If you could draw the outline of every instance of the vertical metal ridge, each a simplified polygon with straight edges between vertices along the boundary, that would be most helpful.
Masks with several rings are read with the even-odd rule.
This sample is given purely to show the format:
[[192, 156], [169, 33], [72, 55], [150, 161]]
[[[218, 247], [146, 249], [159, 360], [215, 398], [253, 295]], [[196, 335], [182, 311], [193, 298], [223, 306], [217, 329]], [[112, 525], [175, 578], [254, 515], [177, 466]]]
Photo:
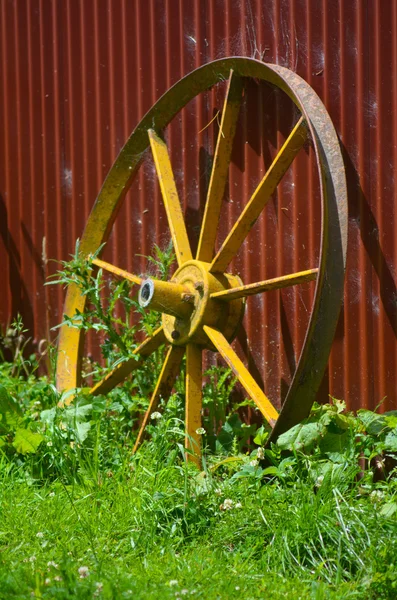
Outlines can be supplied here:
[[4, 2], [0, 4], [0, 28], [1, 34], [0, 38], [1, 54], [3, 61], [1, 71], [2, 90], [8, 92], [0, 94], [0, 118], [4, 128], [3, 133], [0, 137], [0, 144], [3, 151], [1, 155], [5, 158], [0, 162], [0, 181], [1, 185], [0, 206], [1, 213], [0, 228], [1, 233], [0, 240], [0, 251], [3, 258], [3, 265], [2, 267], [4, 280], [7, 284], [2, 295], [2, 301], [0, 305], [0, 322], [2, 327], [5, 327], [13, 312], [13, 306], [11, 272], [11, 257], [8, 214], [8, 207], [9, 203], [8, 194], [10, 183], [10, 173], [11, 159], [10, 155], [9, 112], [9, 102], [10, 90], [8, 86], [9, 82], [6, 70], [8, 63], [8, 57], [6, 31], [6, 5]]
[[[369, 232], [368, 230], [370, 214], [367, 197], [371, 192], [371, 176], [370, 135], [367, 127], [365, 109], [368, 105], [370, 96], [369, 61], [371, 42], [371, 38], [368, 26], [368, 5], [359, 4], [357, 8], [358, 50], [359, 54], [363, 53], [362, 60], [359, 64], [357, 93], [361, 101], [358, 105], [358, 140], [360, 148], [358, 159], [358, 169], [362, 176], [360, 184], [362, 189], [359, 193], [359, 201], [360, 205], [359, 212], [361, 237], [365, 245], [365, 239]], [[370, 409], [373, 405], [374, 394], [373, 385], [373, 346], [374, 342], [369, 305], [368, 301], [359, 303], [358, 320], [359, 347], [357, 349], [360, 362], [360, 370], [352, 369], [352, 373], [356, 374], [357, 391], [355, 391], [355, 400], [359, 399], [361, 405]], [[358, 254], [358, 262], [361, 279], [365, 290], [365, 295], [369, 301], [372, 297], [372, 268], [366, 255], [364, 247], [360, 243]]]

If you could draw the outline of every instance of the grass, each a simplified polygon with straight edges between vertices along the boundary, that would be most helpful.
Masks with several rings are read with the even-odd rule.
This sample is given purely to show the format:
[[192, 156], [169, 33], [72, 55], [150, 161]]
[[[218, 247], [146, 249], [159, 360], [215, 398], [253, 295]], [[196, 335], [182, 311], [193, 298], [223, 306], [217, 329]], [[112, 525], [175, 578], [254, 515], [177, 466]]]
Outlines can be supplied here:
[[[88, 459], [75, 463], [76, 471], [54, 473], [39, 480], [32, 477], [33, 456], [20, 461], [3, 457], [0, 467], [0, 598], [157, 598], [254, 599], [265, 598], [394, 598], [397, 579], [394, 563], [397, 552], [397, 524], [393, 510], [385, 511], [382, 507], [393, 506], [396, 487], [393, 479], [373, 484], [370, 472], [358, 481], [356, 464], [345, 463], [337, 473], [314, 484], [312, 479], [321, 458], [304, 454], [278, 460], [278, 476], [268, 474], [258, 465], [251, 465], [252, 456], [201, 471], [186, 463], [181, 452], [174, 447], [175, 425], [172, 421], [158, 426], [162, 434], [145, 444], [135, 458], [127, 447], [118, 468], [113, 471], [93, 468]], [[207, 459], [216, 466], [226, 457], [210, 455]]]

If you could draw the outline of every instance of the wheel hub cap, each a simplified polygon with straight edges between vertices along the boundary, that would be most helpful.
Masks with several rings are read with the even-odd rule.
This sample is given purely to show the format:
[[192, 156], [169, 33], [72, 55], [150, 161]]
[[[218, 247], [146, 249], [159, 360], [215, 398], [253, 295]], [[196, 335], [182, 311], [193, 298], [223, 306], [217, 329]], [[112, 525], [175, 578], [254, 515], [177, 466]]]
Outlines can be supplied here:
[[202, 261], [192, 260], [182, 265], [175, 273], [170, 282], [164, 282], [152, 279], [147, 279], [142, 283], [139, 294], [140, 306], [162, 311], [162, 323], [167, 340], [174, 345], [185, 345], [192, 342], [211, 349], [212, 347], [203, 329], [204, 324], [220, 330], [228, 341], [233, 341], [244, 313], [245, 305], [244, 299], [238, 299], [228, 302], [223, 302], [209, 297], [214, 293], [241, 286], [242, 282], [238, 276], [229, 274], [213, 274], [209, 272], [210, 264]]

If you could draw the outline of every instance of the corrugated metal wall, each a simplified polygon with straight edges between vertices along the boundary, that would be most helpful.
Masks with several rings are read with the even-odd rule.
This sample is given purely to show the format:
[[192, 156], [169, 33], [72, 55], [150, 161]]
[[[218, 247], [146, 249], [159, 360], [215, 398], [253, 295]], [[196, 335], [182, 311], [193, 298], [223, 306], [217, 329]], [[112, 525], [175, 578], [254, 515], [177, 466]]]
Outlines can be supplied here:
[[[397, 3], [392, 0], [250, 0], [0, 0], [1, 93], [0, 98], [0, 260], [3, 287], [0, 299], [0, 322], [4, 324], [19, 311], [36, 342], [50, 335], [50, 328], [62, 318], [62, 291], [43, 286], [46, 276], [57, 268], [52, 259], [64, 259], [71, 253], [108, 169], [136, 123], [168, 87], [197, 66], [225, 55], [244, 55], [289, 67], [306, 79], [323, 100], [340, 136], [346, 164], [350, 210], [348, 265], [345, 302], [322, 392], [346, 399], [351, 408], [376, 406], [386, 396], [384, 407], [396, 407], [396, 336], [397, 330], [396, 251], [396, 193], [395, 184], [397, 124]], [[319, 219], [315, 170], [304, 157], [299, 158], [234, 264], [248, 283], [312, 266], [317, 256]], [[270, 89], [253, 83], [248, 88], [238, 127], [221, 236], [232, 224], [292, 123], [292, 107]], [[275, 292], [252, 302], [245, 324], [251, 339], [252, 359], [273, 395], [282, 395], [304, 336], [313, 283], [290, 291]], [[222, 105], [222, 86], [187, 107], [169, 130], [172, 161], [188, 219], [194, 229], [200, 222], [208, 177], [208, 166], [217, 130], [216, 120], [199, 134]], [[148, 158], [130, 193], [139, 194], [139, 210], [132, 210], [127, 198], [105, 255], [120, 266], [142, 270], [147, 263], [135, 253], [149, 254], [153, 233], [162, 244], [168, 239], [152, 164]], [[259, 308], [267, 316], [258, 329]]]

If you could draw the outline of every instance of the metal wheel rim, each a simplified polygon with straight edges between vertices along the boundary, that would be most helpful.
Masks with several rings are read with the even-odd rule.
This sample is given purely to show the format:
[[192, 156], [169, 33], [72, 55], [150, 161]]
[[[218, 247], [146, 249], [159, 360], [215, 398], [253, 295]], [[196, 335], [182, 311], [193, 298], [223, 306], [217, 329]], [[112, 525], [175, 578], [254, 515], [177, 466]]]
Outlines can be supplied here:
[[[255, 78], [272, 84], [281, 89], [289, 96], [305, 118], [310, 132], [315, 152], [320, 183], [322, 219], [319, 270], [311, 314], [303, 346], [292, 381], [278, 418], [268, 441], [274, 441], [280, 434], [299, 422], [308, 415], [325, 371], [342, 301], [347, 241], [347, 192], [343, 161], [336, 132], [324, 105], [310, 86], [296, 74], [280, 66], [267, 64], [249, 58], [233, 57], [215, 61], [198, 68], [171, 87], [155, 104], [144, 117], [128, 139], [108, 174], [88, 219], [80, 245], [82, 256], [95, 251], [108, 237], [124, 197], [139, 167], [143, 153], [149, 146], [148, 129], [162, 130], [190, 100], [229, 76], [230, 70], [234, 70], [239, 76]], [[57, 386], [60, 391], [78, 387], [82, 353], [83, 337], [80, 331], [63, 326], [60, 331], [57, 370]], [[77, 310], [84, 311], [86, 298], [80, 295], [78, 288], [72, 286], [68, 289], [63, 312], [70, 316]]]

